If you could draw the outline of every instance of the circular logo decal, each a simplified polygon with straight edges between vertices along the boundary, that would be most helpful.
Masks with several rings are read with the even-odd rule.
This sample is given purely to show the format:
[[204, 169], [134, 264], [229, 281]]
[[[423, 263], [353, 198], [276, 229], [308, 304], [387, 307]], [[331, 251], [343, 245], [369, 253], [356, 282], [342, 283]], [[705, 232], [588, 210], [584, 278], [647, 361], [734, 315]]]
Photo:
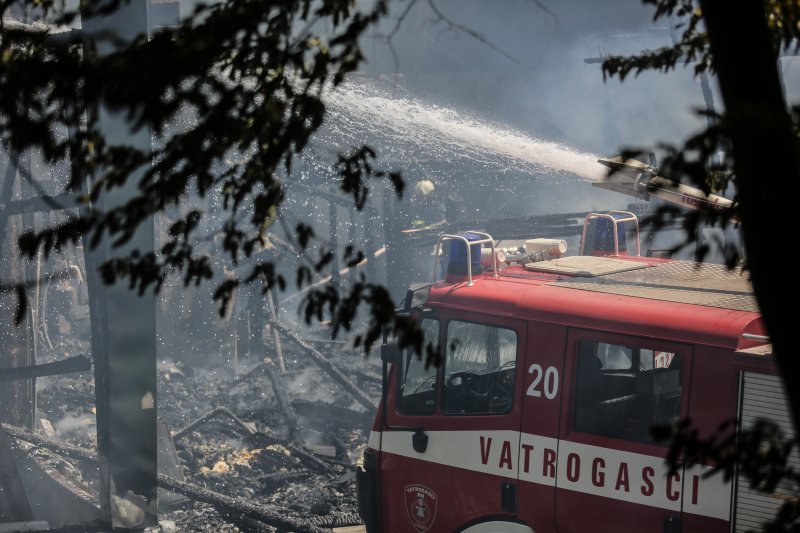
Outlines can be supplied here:
[[412, 484], [404, 487], [404, 496], [406, 513], [414, 529], [419, 533], [424, 533], [430, 529], [436, 517], [438, 498], [435, 492], [429, 488], [425, 486], [417, 484]]

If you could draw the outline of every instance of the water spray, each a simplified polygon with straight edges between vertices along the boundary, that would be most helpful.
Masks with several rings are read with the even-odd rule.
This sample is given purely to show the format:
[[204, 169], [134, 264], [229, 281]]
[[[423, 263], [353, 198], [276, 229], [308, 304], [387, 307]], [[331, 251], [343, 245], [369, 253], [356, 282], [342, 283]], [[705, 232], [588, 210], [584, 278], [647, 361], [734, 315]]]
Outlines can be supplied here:
[[457, 160], [492, 166], [496, 168], [511, 168], [554, 175], [576, 176], [587, 181], [602, 180], [605, 170], [596, 163], [597, 155], [579, 151], [563, 144], [538, 138], [518, 130], [479, 119], [460, 110], [423, 102], [388, 91], [363, 80], [344, 84], [328, 95], [326, 101], [328, 112], [326, 135], [342, 143], [369, 139], [393, 160], [414, 161], [429, 159], [451, 161]]

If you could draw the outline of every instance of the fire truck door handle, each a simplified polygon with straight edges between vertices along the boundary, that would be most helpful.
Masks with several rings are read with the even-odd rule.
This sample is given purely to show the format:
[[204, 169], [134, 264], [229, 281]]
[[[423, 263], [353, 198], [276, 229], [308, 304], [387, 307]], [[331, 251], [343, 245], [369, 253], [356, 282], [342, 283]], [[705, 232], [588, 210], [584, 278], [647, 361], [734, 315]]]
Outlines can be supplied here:
[[413, 449], [418, 453], [423, 453], [426, 451], [428, 443], [428, 436], [422, 429], [417, 429], [412, 436], [412, 441]]
[[508, 481], [503, 481], [501, 484], [501, 506], [502, 512], [516, 514], [517, 510], [517, 488], [515, 483]]
[[663, 533], [681, 533], [681, 521], [680, 516], [665, 514], [663, 522]]

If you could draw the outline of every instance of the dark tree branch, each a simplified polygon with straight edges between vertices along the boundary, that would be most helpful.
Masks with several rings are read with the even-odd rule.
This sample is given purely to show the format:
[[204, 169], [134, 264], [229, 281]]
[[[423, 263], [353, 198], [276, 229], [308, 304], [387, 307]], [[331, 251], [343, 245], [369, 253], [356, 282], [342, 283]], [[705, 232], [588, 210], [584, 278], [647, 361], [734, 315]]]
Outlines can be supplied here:
[[450, 29], [454, 29], [462, 32], [485, 45], [494, 50], [514, 63], [519, 64], [519, 60], [498, 47], [475, 30], [454, 21], [442, 13], [442, 12], [435, 3], [434, 0], [427, 0], [429, 5], [438, 18], [447, 25]]
[[399, 72], [399, 59], [394, 44], [393, 39], [400, 29], [404, 21], [414, 6], [417, 2], [417, 0], [410, 0], [406, 6], [406, 7], [398, 18], [394, 27], [385, 37], [385, 39], [389, 47], [391, 53], [393, 57], [395, 73]]

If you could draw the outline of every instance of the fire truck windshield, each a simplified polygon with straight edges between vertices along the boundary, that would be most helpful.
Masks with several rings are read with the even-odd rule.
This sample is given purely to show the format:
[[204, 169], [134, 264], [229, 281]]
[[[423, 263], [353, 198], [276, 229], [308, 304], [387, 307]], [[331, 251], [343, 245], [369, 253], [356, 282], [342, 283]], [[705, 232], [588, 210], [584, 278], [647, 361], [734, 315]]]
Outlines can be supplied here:
[[[438, 368], [425, 359], [408, 352], [398, 379], [397, 409], [400, 413], [408, 415], [420, 415], [433, 414], [439, 409], [444, 415], [485, 414], [496, 414], [508, 412], [512, 409], [517, 349], [517, 337], [513, 330], [494, 326], [454, 320], [446, 322], [446, 358]], [[426, 318], [421, 323], [425, 336], [425, 344], [437, 345], [440, 341], [440, 324], [438, 320]], [[437, 406], [441, 387], [441, 407]]]
[[[404, 369], [399, 375], [398, 409], [401, 413], [410, 415], [431, 414], [436, 410], [436, 388], [437, 368], [424, 358], [419, 356], [408, 350], [406, 354]], [[425, 318], [420, 324], [424, 333], [424, 345], [439, 346], [439, 320]]]
[[513, 396], [514, 374], [517, 350], [517, 338], [514, 330], [487, 325], [452, 320], [448, 322], [446, 343], [447, 351], [444, 366], [443, 393], [442, 398], [443, 403], [442, 410], [445, 414], [484, 414], [509, 412], [513, 405]]

